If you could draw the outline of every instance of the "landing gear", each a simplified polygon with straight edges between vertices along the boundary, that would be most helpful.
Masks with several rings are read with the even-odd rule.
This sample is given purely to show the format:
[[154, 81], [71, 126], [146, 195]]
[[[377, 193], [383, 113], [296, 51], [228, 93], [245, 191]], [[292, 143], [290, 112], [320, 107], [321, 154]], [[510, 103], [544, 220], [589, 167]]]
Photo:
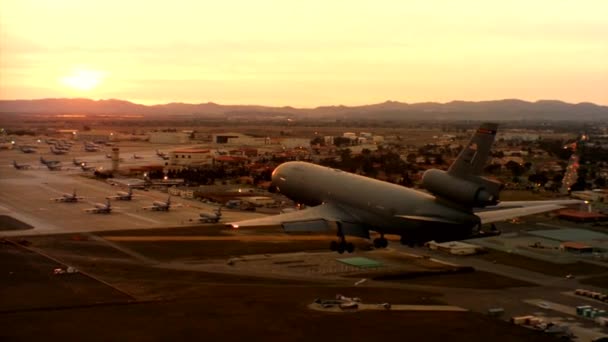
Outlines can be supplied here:
[[332, 251], [336, 251], [340, 254], [342, 254], [345, 252], [351, 253], [353, 252], [355, 248], [353, 243], [348, 242], [344, 241], [331, 241], [330, 246], [330, 250]]
[[400, 242], [402, 245], [406, 245], [409, 247], [417, 247], [415, 246], [420, 245], [420, 242], [415, 239], [408, 239], [404, 236], [402, 236], [400, 240]]
[[374, 239], [373, 242], [374, 246], [376, 249], [385, 248], [388, 246], [388, 241], [384, 236], [382, 233], [380, 238], [378, 238]]
[[353, 243], [347, 242], [346, 243], [345, 237], [342, 231], [340, 223], [337, 223], [338, 228], [338, 232], [337, 235], [339, 239], [338, 241], [331, 241], [330, 246], [330, 250], [332, 251], [336, 251], [340, 254], [343, 254], [345, 252], [351, 253], [353, 252], [355, 248]]

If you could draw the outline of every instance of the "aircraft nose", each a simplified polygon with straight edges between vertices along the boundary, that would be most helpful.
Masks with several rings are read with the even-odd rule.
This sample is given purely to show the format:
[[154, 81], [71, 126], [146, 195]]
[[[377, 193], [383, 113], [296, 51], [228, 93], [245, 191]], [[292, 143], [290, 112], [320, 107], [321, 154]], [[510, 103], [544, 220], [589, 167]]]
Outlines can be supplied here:
[[276, 187], [278, 187], [286, 181], [286, 174], [289, 167], [288, 163], [284, 163], [275, 168], [275, 169], [272, 174], [271, 181], [272, 179], [272, 185]]

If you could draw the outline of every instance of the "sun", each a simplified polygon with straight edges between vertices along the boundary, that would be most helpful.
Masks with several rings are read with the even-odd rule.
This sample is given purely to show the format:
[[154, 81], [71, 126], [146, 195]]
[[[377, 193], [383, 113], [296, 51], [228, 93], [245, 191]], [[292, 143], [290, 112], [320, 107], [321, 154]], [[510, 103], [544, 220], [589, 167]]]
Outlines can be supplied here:
[[88, 91], [93, 89], [97, 87], [101, 82], [103, 78], [103, 73], [98, 71], [87, 69], [77, 69], [72, 71], [72, 73], [62, 78], [61, 79], [61, 83], [71, 88], [82, 91]]

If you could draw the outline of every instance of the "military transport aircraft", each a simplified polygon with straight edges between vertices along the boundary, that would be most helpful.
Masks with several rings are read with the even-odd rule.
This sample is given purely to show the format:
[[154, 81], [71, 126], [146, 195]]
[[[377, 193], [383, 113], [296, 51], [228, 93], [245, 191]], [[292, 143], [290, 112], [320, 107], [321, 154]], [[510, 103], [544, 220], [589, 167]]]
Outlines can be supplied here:
[[141, 208], [145, 210], [158, 211], [169, 211], [172, 206], [171, 203], [171, 196], [169, 196], [167, 200], [168, 201], [154, 201], [151, 206], [143, 207]]
[[[493, 223], [516, 217], [540, 213], [558, 209], [566, 205], [581, 202], [572, 200], [499, 202], [499, 193], [502, 188], [502, 183], [481, 176], [497, 131], [497, 123], [484, 123], [476, 132], [470, 141], [447, 171], [432, 169], [425, 171], [421, 184], [428, 192], [413, 189], [306, 162], [287, 162], [277, 166], [272, 175], [272, 183], [283, 194], [295, 201], [310, 207], [298, 211], [262, 218], [229, 223], [232, 228], [254, 226], [281, 225], [286, 232], [318, 232], [337, 231], [338, 240], [331, 243], [330, 248], [340, 253], [354, 251], [353, 244], [345, 240], [349, 235], [370, 239], [370, 231], [380, 232], [380, 237], [373, 241], [376, 248], [385, 248], [388, 243], [383, 234], [401, 235], [401, 244], [415, 245], [430, 241], [449, 241], [496, 235], [501, 233], [494, 228]], [[485, 231], [481, 229], [483, 224], [491, 224], [492, 229]]]
[[116, 194], [117, 195], [105, 197], [108, 199], [119, 200], [125, 201], [128, 201], [132, 200], [134, 196], [131, 188], [129, 187], [128, 191], [127, 192], [123, 191], [120, 191], [116, 192]]
[[110, 214], [112, 211], [112, 207], [109, 199], [108, 198], [105, 204], [101, 203], [95, 203], [93, 207], [91, 208], [85, 209], [85, 212], [99, 214]]
[[204, 212], [199, 214], [199, 221], [203, 223], [218, 223], [222, 217], [221, 206], [220, 207], [216, 209], [212, 212]]
[[84, 199], [84, 197], [77, 196], [75, 188], [72, 194], [66, 193], [65, 193], [60, 197], [55, 198], [51, 198], [52, 201], [68, 203], [74, 203], [79, 201], [80, 200]]

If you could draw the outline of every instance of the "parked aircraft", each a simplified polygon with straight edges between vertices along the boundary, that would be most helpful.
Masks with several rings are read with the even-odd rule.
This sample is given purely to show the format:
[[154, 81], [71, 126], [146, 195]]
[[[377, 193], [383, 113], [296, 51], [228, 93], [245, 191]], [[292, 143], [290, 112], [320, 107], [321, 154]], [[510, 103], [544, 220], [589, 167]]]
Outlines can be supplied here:
[[87, 152], [97, 152], [100, 150], [100, 146], [95, 143], [89, 142], [85, 142], [84, 145], [84, 150]]
[[51, 145], [50, 150], [53, 154], [60, 155], [67, 154], [68, 152], [68, 150], [62, 149], [57, 148]]
[[112, 211], [112, 207], [109, 199], [107, 199], [106, 204], [100, 203], [95, 203], [93, 208], [91, 208], [85, 209], [85, 212], [99, 214], [110, 214]]
[[119, 191], [115, 194], [117, 195], [105, 197], [108, 199], [119, 200], [128, 201], [132, 200], [133, 196], [133, 193], [131, 188], [129, 188], [128, 191], [129, 192]]
[[13, 161], [13, 165], [15, 169], [22, 170], [30, 169], [31, 167], [31, 165], [27, 164], [18, 164], [14, 159]]
[[[373, 241], [376, 248], [385, 248], [388, 243], [383, 235], [388, 234], [400, 235], [402, 244], [412, 245], [421, 244], [427, 241], [451, 241], [501, 234], [494, 228], [493, 223], [516, 217], [540, 213], [558, 209], [566, 205], [581, 202], [570, 200], [514, 202], [499, 202], [499, 193], [503, 184], [481, 176], [497, 131], [497, 124], [484, 123], [476, 132], [467, 146], [447, 171], [432, 169], [425, 171], [422, 182], [428, 193], [326, 167], [304, 162], [289, 162], [279, 165], [272, 174], [272, 183], [280, 192], [298, 203], [307, 204], [308, 208], [290, 213], [232, 223], [228, 224], [234, 228], [249, 226], [280, 225], [286, 232], [329, 231], [337, 229], [338, 241], [332, 241], [330, 249], [340, 253], [354, 251], [354, 245], [345, 239], [350, 235], [370, 239], [370, 231], [380, 232], [380, 237]], [[492, 229], [485, 231], [481, 229], [483, 224], [492, 224]]]
[[44, 165], [51, 171], [61, 171], [63, 169], [60, 163], [48, 163]]
[[38, 150], [34, 147], [30, 146], [19, 146], [20, 150], [24, 153], [36, 153], [37, 151]]
[[76, 166], [81, 166], [84, 162], [75, 158], [73, 158], [73, 164]]
[[40, 160], [40, 161], [43, 165], [47, 166], [48, 169], [53, 171], [60, 170], [61, 168], [61, 162], [56, 160], [48, 160], [44, 159], [41, 155]]
[[100, 147], [96, 146], [89, 145], [85, 145], [84, 148], [85, 151], [88, 152], [98, 152], [100, 149]]
[[156, 155], [164, 160], [169, 160], [170, 157], [165, 152], [161, 152], [158, 150], [156, 150]]
[[204, 223], [216, 223], [220, 221], [221, 217], [222, 217], [221, 206], [220, 207], [212, 212], [208, 212], [200, 213], [199, 221], [200, 221]]
[[169, 211], [172, 205], [171, 204], [171, 196], [169, 196], [166, 202], [162, 201], [154, 201], [151, 206], [143, 207], [141, 208], [145, 210], [160, 211]]
[[65, 193], [60, 197], [50, 199], [57, 202], [59, 202], [74, 203], [79, 201], [80, 200], [84, 199], [84, 197], [77, 196], [76, 191], [75, 189], [72, 194], [66, 193]]

